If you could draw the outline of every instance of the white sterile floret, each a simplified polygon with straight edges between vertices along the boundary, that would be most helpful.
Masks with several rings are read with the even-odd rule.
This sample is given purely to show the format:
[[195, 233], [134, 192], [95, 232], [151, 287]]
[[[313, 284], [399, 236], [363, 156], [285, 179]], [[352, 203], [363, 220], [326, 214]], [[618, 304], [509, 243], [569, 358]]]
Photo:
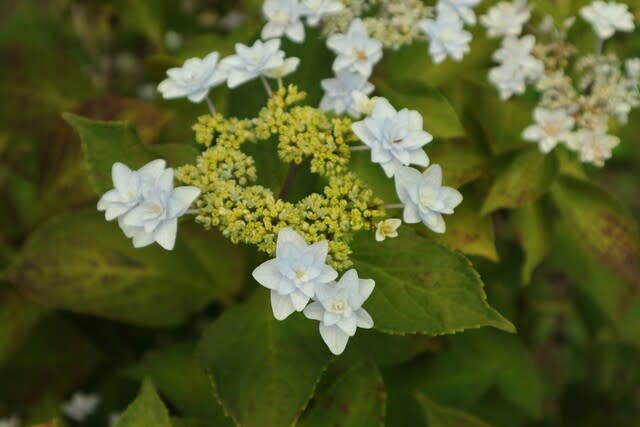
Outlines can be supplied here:
[[399, 219], [395, 218], [391, 218], [378, 222], [376, 229], [376, 241], [384, 241], [387, 237], [394, 238], [398, 236], [397, 230], [403, 222]]
[[284, 65], [284, 58], [285, 54], [280, 48], [280, 39], [275, 39], [264, 42], [258, 39], [251, 47], [238, 43], [235, 46], [236, 54], [225, 58], [221, 61], [221, 65], [228, 73], [227, 85], [231, 88], [235, 88], [244, 83], [262, 76], [267, 76], [270, 71], [278, 68]]
[[575, 122], [573, 118], [567, 114], [567, 111], [563, 109], [549, 110], [551, 109], [535, 108], [533, 115], [535, 123], [524, 130], [522, 135], [524, 139], [530, 141], [538, 143], [540, 149], [543, 153], [547, 153], [553, 149], [560, 142], [567, 142], [570, 136]]
[[122, 414], [118, 412], [111, 412], [109, 415], [108, 421], [109, 427], [116, 427], [116, 426], [121, 418], [121, 416]]
[[469, 44], [472, 38], [471, 34], [464, 30], [464, 24], [455, 10], [447, 6], [443, 7], [438, 7], [438, 12], [436, 20], [428, 19], [424, 20], [418, 23], [419, 29], [425, 33], [429, 39], [429, 52], [435, 63], [440, 63], [449, 57], [459, 62], [469, 50]]
[[12, 417], [0, 419], [0, 427], [20, 427], [21, 423], [20, 419], [18, 416], [14, 415]]
[[407, 223], [416, 223], [423, 222], [428, 228], [437, 233], [445, 233], [446, 227], [442, 214], [453, 214], [455, 209], [462, 201], [463, 197], [456, 189], [442, 185], [442, 173], [439, 165], [434, 164], [422, 173], [415, 169], [408, 167], [402, 167], [397, 171], [395, 179], [396, 192], [404, 205], [403, 220]]
[[295, 311], [302, 311], [309, 301], [315, 294], [315, 289], [318, 285], [328, 283], [336, 279], [338, 273], [331, 267], [326, 264], [326, 260], [328, 252], [328, 242], [324, 240], [313, 244], [307, 245], [302, 237], [291, 228], [283, 228], [278, 234], [276, 246], [276, 257], [263, 263], [254, 270], [252, 274], [255, 280], [263, 286], [271, 290], [271, 303], [274, 317], [279, 320], [283, 320]]
[[521, 34], [523, 27], [529, 20], [531, 16], [529, 8], [525, 0], [515, 0], [512, 2], [501, 2], [492, 7], [486, 14], [480, 17], [481, 24], [487, 28], [489, 38], [490, 37], [517, 36]]
[[119, 162], [114, 163], [112, 167], [112, 181], [115, 188], [105, 193], [98, 202], [97, 207], [99, 211], [105, 211], [105, 217], [107, 222], [120, 217], [128, 212], [142, 200], [144, 189], [154, 185], [155, 183], [165, 170], [166, 164], [165, 160], [158, 159], [148, 163], [136, 171], [132, 171], [129, 167]]
[[285, 35], [293, 41], [299, 43], [303, 42], [305, 37], [304, 26], [301, 20], [301, 16], [303, 8], [297, 0], [266, 0], [263, 5], [263, 13], [268, 21], [263, 28], [260, 36], [264, 39], [278, 38]]
[[531, 53], [536, 43], [534, 35], [526, 35], [521, 38], [511, 37], [505, 37], [502, 41], [501, 48], [494, 52], [493, 58], [501, 64], [492, 68], [489, 72], [489, 79], [499, 90], [501, 99], [505, 100], [509, 98], [514, 94], [521, 94], [525, 92], [527, 83], [534, 83], [542, 77], [544, 70], [544, 65], [541, 61], [534, 57]]
[[475, 25], [476, 21], [476, 16], [473, 10], [474, 7], [479, 4], [481, 0], [439, 0], [437, 7], [439, 10], [442, 7], [446, 7], [450, 8], [465, 22], [470, 25]]
[[303, 14], [306, 18], [308, 25], [312, 27], [317, 26], [322, 18], [341, 12], [344, 8], [344, 4], [337, 0], [302, 0]]
[[316, 301], [311, 303], [305, 308], [304, 313], [307, 318], [320, 321], [319, 331], [324, 341], [333, 354], [338, 355], [344, 351], [349, 338], [355, 335], [357, 328], [363, 328], [368, 329], [373, 327], [373, 320], [367, 311], [361, 306], [371, 294], [375, 286], [375, 282], [370, 279], [360, 279], [355, 269], [351, 269], [344, 274], [337, 283], [324, 284], [316, 286]]
[[616, 31], [628, 32], [632, 32], [634, 29], [633, 15], [628, 11], [628, 5], [614, 2], [593, 1], [591, 4], [580, 9], [580, 13], [581, 17], [591, 24], [598, 37], [603, 40], [605, 40], [613, 36]]
[[172, 250], [175, 244], [178, 221], [178, 217], [182, 216], [200, 194], [198, 187], [188, 186], [173, 188], [173, 169], [168, 168], [164, 171], [155, 184], [144, 189], [142, 199], [139, 204], [122, 217], [119, 223], [126, 236], [132, 238], [135, 247], [145, 247], [155, 242], [167, 250]]
[[606, 133], [606, 129], [592, 129], [582, 128], [571, 134], [567, 142], [567, 146], [578, 153], [581, 161], [588, 163], [592, 163], [597, 166], [603, 166], [605, 161], [611, 157], [612, 153], [612, 149], [616, 147], [620, 141], [618, 137]]
[[327, 39], [327, 46], [337, 54], [333, 64], [333, 71], [337, 73], [344, 70], [351, 71], [359, 73], [368, 79], [372, 72], [373, 67], [382, 57], [382, 43], [375, 39], [369, 37], [366, 27], [361, 19], [354, 19], [349, 26], [347, 33], [341, 34], [334, 34]]
[[640, 80], [640, 58], [635, 57], [633, 58], [629, 58], [625, 60], [625, 70], [628, 77], [635, 80]]
[[275, 79], [280, 79], [292, 73], [296, 70], [300, 63], [300, 59], [295, 57], [286, 58], [281, 66], [269, 69], [265, 71], [264, 76]]
[[218, 62], [219, 56], [218, 52], [213, 52], [202, 59], [198, 58], [187, 59], [181, 68], [172, 68], [167, 71], [168, 78], [164, 80], [159, 84], [158, 89], [161, 93], [164, 99], [186, 98], [195, 103], [201, 103], [207, 96], [210, 89], [225, 82], [227, 75], [225, 71]]
[[85, 394], [81, 392], [74, 393], [69, 401], [65, 402], [61, 405], [61, 409], [64, 415], [70, 419], [77, 422], [82, 423], [91, 415], [95, 412], [100, 400], [98, 396], [94, 394]]
[[362, 114], [367, 115], [371, 114], [375, 105], [379, 97], [368, 97], [365, 93], [358, 91], [353, 91], [352, 95], [354, 102], [354, 108]]
[[430, 162], [422, 147], [433, 140], [432, 135], [424, 131], [422, 117], [417, 111], [411, 111], [407, 109], [396, 111], [386, 99], [380, 97], [375, 103], [371, 116], [352, 124], [352, 130], [364, 144], [370, 147], [372, 161], [381, 165], [388, 177], [392, 177], [400, 167], [412, 164], [426, 167]]
[[354, 118], [360, 117], [362, 113], [356, 100], [352, 93], [356, 92], [365, 96], [370, 94], [374, 90], [374, 86], [364, 78], [361, 74], [348, 71], [341, 71], [333, 78], [321, 80], [321, 85], [325, 92], [320, 104], [320, 109], [324, 111], [332, 111], [338, 114], [342, 114], [346, 112]]

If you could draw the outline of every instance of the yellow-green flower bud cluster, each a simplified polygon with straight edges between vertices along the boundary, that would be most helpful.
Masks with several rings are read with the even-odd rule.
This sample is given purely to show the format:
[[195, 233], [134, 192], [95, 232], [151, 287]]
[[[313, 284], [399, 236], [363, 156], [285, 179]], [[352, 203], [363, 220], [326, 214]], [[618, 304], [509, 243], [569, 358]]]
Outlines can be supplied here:
[[[198, 211], [196, 220], [207, 228], [216, 227], [234, 243], [246, 243], [256, 245], [258, 249], [271, 255], [275, 252], [277, 234], [281, 228], [291, 227], [302, 235], [308, 243], [324, 240], [329, 240], [328, 262], [335, 268], [341, 270], [351, 267], [349, 243], [355, 231], [374, 230], [378, 219], [385, 216], [382, 203], [356, 175], [348, 170], [350, 154], [348, 143], [357, 141], [351, 130], [351, 120], [344, 118], [330, 117], [315, 107], [292, 105], [304, 99], [305, 95], [294, 86], [276, 91], [255, 119], [243, 120], [218, 115], [201, 117], [194, 127], [197, 142], [206, 147], [194, 165], [186, 165], [176, 171], [177, 178], [186, 184], [198, 186], [203, 193], [196, 203]], [[308, 161], [312, 172], [325, 177], [327, 181], [322, 193], [312, 193], [295, 203], [280, 199], [269, 189], [256, 183], [259, 174], [256, 170], [254, 159], [240, 150], [244, 142], [264, 144], [277, 140], [279, 157], [285, 162], [300, 165]]]

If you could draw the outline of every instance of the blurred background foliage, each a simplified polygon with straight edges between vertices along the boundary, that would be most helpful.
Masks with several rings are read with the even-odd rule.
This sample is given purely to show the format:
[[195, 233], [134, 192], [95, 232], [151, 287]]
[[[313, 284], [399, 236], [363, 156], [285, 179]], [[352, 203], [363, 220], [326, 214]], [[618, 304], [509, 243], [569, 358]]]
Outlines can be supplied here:
[[[328, 364], [328, 353], [301, 352], [304, 340], [290, 345], [286, 331], [271, 340], [306, 362], [289, 364], [276, 359], [274, 370], [323, 373], [318, 384], [292, 384], [298, 394], [286, 394], [278, 383], [289, 378], [252, 376], [247, 364], [262, 366], [264, 360], [246, 353], [221, 327], [255, 319], [251, 332], [260, 341], [272, 321], [264, 295], [249, 296], [256, 287], [248, 274], [260, 257], [252, 249], [232, 245], [214, 231], [204, 233], [198, 225], [182, 223], [177, 251], [169, 254], [158, 248], [135, 251], [113, 223], [106, 223], [95, 210], [96, 195], [78, 136], [61, 116], [62, 111], [97, 120], [128, 122], [92, 131], [115, 145], [133, 138], [177, 166], [195, 156], [191, 126], [206, 107], [182, 101], [164, 102], [154, 90], [167, 68], [216, 50], [229, 55], [235, 42], [251, 42], [261, 29], [260, 0], [5, 0], [0, 3], [0, 295], [0, 417], [19, 413], [29, 426], [57, 419], [58, 425], [75, 425], [61, 417], [58, 405], [77, 389], [100, 394], [101, 404], [86, 425], [106, 426], [109, 413], [124, 411], [145, 384], [120, 425], [233, 426], [218, 402], [220, 397], [233, 419], [245, 425], [281, 425], [400, 426], [637, 426], [640, 413], [640, 283], [637, 222], [640, 217], [640, 110], [619, 131], [622, 142], [603, 169], [582, 166], [569, 152], [560, 149], [545, 157], [519, 137], [531, 120], [534, 93], [503, 103], [485, 78], [496, 43], [475, 27], [471, 53], [460, 63], [432, 64], [423, 43], [388, 52], [372, 78], [378, 92], [397, 106], [418, 109], [435, 140], [426, 150], [433, 161], [442, 165], [446, 184], [460, 189], [466, 199], [449, 223], [447, 235], [429, 237], [468, 256], [484, 281], [489, 302], [519, 329], [516, 335], [485, 328], [443, 337], [385, 335], [379, 332], [360, 332], [346, 354]], [[321, 96], [320, 80], [330, 76], [331, 55], [316, 31], [308, 31], [305, 45], [283, 44], [288, 55], [302, 58], [301, 67], [291, 80], [308, 93], [308, 103], [317, 105]], [[265, 102], [259, 81], [232, 92], [220, 87], [212, 93], [218, 108], [230, 114], [251, 117]], [[354, 168], [384, 197], [393, 201], [393, 187], [365, 157], [354, 156]], [[559, 22], [587, 2], [567, 0], [533, 1], [538, 15], [550, 14]], [[640, 33], [616, 36], [605, 48], [624, 56], [640, 55]], [[570, 32], [570, 38], [583, 50], [595, 45], [595, 38], [581, 21]], [[205, 369], [222, 369], [215, 391]], [[238, 306], [207, 327], [227, 307], [242, 301]], [[258, 157], [262, 172], [274, 163]], [[66, 117], [82, 133], [81, 119]], [[640, 1], [629, 3], [639, 20]], [[273, 167], [264, 175], [278, 176]]]

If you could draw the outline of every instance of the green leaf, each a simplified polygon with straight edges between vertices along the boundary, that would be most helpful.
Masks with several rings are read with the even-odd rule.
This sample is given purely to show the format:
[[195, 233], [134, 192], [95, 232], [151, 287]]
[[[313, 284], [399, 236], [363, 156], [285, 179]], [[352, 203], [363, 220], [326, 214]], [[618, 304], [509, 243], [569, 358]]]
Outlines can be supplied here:
[[545, 391], [539, 374], [525, 347], [517, 336], [504, 334], [494, 330], [484, 329], [476, 331], [470, 331], [449, 338], [451, 346], [449, 350], [437, 354], [425, 364], [418, 364], [412, 371], [421, 383], [417, 389], [443, 403], [462, 406], [469, 406], [478, 400], [492, 387], [496, 387], [505, 399], [517, 406], [530, 416], [536, 418], [542, 416], [542, 405]]
[[46, 311], [42, 307], [27, 300], [15, 291], [7, 289], [8, 290], [0, 290], [0, 367], [27, 337], [30, 331], [36, 324]]
[[[44, 135], [56, 118], [56, 113], [75, 107], [79, 101], [91, 96], [95, 91], [81, 66], [63, 52], [49, 47], [43, 47], [12, 45], [0, 45], [0, 56], [12, 66], [0, 68], [0, 91], [3, 95], [3, 101], [0, 105], [0, 120], [9, 131], [32, 135]], [[54, 70], [47, 79], [42, 77], [43, 70]]]
[[207, 374], [194, 356], [194, 346], [189, 344], [180, 344], [162, 350], [157, 353], [153, 354], [140, 364], [128, 368], [123, 372], [126, 376], [141, 380], [147, 377], [153, 380], [159, 390], [175, 408], [179, 410], [182, 415], [201, 420], [203, 425], [213, 427], [232, 426], [231, 418], [226, 417], [215, 395], [213, 387]]
[[446, 217], [446, 233], [442, 234], [433, 233], [429, 233], [433, 239], [448, 247], [462, 252], [468, 255], [474, 255], [483, 257], [495, 262], [500, 261], [496, 249], [493, 222], [491, 216], [484, 216], [480, 215], [481, 202], [477, 195], [471, 191], [466, 191], [464, 194], [464, 199], [461, 205], [456, 209], [454, 214]]
[[421, 236], [407, 227], [400, 230], [400, 237], [377, 243], [370, 234], [359, 234], [351, 245], [353, 253], [352, 258], [361, 277], [375, 279], [376, 288], [365, 305], [375, 321], [375, 328], [386, 333], [401, 334], [418, 333], [437, 335], [453, 333], [472, 328], [491, 326], [514, 333], [516, 328], [506, 319], [488, 305], [479, 275], [464, 256], [443, 247], [434, 241]]
[[124, 122], [109, 122], [93, 120], [68, 113], [64, 113], [63, 117], [78, 133], [81, 139], [85, 158], [89, 166], [91, 179], [98, 193], [103, 193], [113, 188], [111, 176], [112, 165], [116, 162], [121, 162], [133, 169], [137, 169], [150, 161], [160, 157], [165, 158], [170, 166], [182, 166], [185, 161], [190, 159], [194, 160], [197, 153], [193, 146], [185, 144], [171, 144], [149, 147], [144, 145], [140, 139], [135, 128], [131, 124]]
[[489, 158], [479, 145], [469, 139], [463, 138], [464, 139], [437, 140], [429, 144], [425, 148], [427, 153], [432, 163], [438, 164], [442, 167], [443, 181], [445, 185], [457, 188], [482, 176], [486, 175], [489, 168], [488, 162]]
[[600, 262], [620, 277], [634, 284], [640, 284], [638, 233], [637, 225], [627, 208], [602, 189], [589, 182], [566, 176], [560, 178], [552, 188], [552, 194], [555, 204], [567, 225], [583, 246], [587, 250]]
[[355, 364], [335, 380], [325, 393], [316, 396], [313, 405], [302, 419], [300, 426], [305, 427], [324, 426], [347, 427], [356, 427], [383, 426], [384, 422], [386, 402], [386, 394], [384, 384], [380, 373], [376, 365], [369, 360]]
[[156, 50], [164, 50], [165, 21], [165, 15], [167, 8], [167, 2], [164, 0], [137, 0], [134, 2], [123, 0], [116, 1], [116, 7], [121, 18], [127, 26], [145, 35], [155, 46]]
[[[230, 288], [242, 284], [242, 276], [235, 277], [213, 276], [210, 272], [213, 267], [203, 265], [202, 260], [210, 251], [193, 256], [185, 237], [180, 236], [173, 251], [166, 251], [156, 245], [140, 249], [134, 248], [115, 223], [106, 222], [100, 212], [81, 211], [73, 214], [65, 214], [51, 219], [31, 234], [18, 257], [10, 268], [9, 275], [20, 291], [45, 305], [146, 326], [162, 327], [180, 324], [191, 314], [198, 311], [216, 297], [227, 298]], [[238, 265], [237, 250], [232, 248], [226, 263]], [[213, 251], [226, 250], [213, 241]], [[201, 232], [202, 238], [210, 234]], [[228, 266], [219, 271], [229, 271]]]
[[513, 227], [514, 227], [516, 236], [524, 251], [525, 259], [522, 269], [521, 276], [522, 284], [527, 285], [530, 283], [532, 274], [535, 268], [540, 264], [550, 251], [553, 243], [553, 224], [552, 222], [553, 214], [543, 199], [533, 204], [528, 205], [512, 211], [509, 218]]
[[515, 155], [498, 175], [495, 179], [484, 202], [481, 213], [484, 215], [500, 208], [518, 208], [531, 203], [545, 193], [553, 182], [557, 174], [557, 162], [554, 156], [540, 153], [537, 148], [532, 148]]
[[378, 93], [388, 99], [397, 110], [404, 108], [416, 110], [422, 115], [424, 122], [424, 130], [428, 132], [437, 138], [451, 138], [464, 136], [465, 132], [457, 114], [449, 102], [438, 90], [431, 88], [420, 82], [408, 80], [404, 81], [384, 81], [380, 79], [374, 81]]
[[122, 415], [116, 425], [116, 427], [172, 427], [168, 412], [157, 393], [153, 383], [149, 380], [145, 380], [138, 396]]
[[315, 385], [331, 357], [319, 334], [317, 322], [305, 321], [299, 313], [284, 321], [274, 320], [267, 291], [260, 289], [248, 301], [225, 312], [205, 330], [199, 348], [201, 363], [210, 373], [223, 406], [236, 423], [247, 427], [278, 426], [288, 426], [295, 422], [313, 394]]
[[453, 408], [440, 405], [423, 395], [419, 394], [416, 397], [423, 409], [429, 427], [490, 427], [490, 425], [475, 417], [458, 409]]
[[68, 323], [56, 317], [49, 316], [42, 319], [32, 331], [28, 338], [0, 369], [0, 401], [11, 407], [18, 407], [18, 405], [33, 404], [46, 396], [61, 398], [81, 386], [105, 358], [89, 338]]
[[532, 120], [531, 116], [534, 104], [531, 100], [523, 96], [514, 96], [506, 102], [500, 99], [498, 90], [485, 80], [487, 69], [481, 70], [482, 81], [468, 86], [465, 96], [469, 107], [468, 114], [476, 120], [483, 130], [489, 147], [494, 154], [498, 155], [531, 147], [531, 143], [524, 141], [521, 135], [524, 129], [531, 124]]

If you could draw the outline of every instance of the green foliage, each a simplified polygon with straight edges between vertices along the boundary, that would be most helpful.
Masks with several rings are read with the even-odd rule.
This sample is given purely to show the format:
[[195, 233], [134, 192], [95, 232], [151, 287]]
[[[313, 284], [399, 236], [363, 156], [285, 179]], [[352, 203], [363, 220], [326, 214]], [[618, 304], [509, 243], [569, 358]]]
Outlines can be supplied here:
[[384, 421], [386, 401], [386, 394], [382, 377], [374, 363], [365, 360], [354, 364], [345, 372], [338, 376], [322, 396], [313, 403], [306, 415], [299, 424], [305, 427], [320, 427], [328, 425], [337, 426], [384, 426]]
[[467, 259], [408, 229], [399, 238], [391, 239], [373, 246], [369, 238], [356, 239], [352, 246], [354, 262], [360, 276], [374, 278], [377, 287], [365, 306], [375, 319], [375, 328], [384, 332], [398, 334], [420, 333], [438, 335], [487, 326], [491, 326], [514, 333], [514, 325], [487, 304], [481, 279]]
[[[640, 111], [632, 112], [628, 124], [615, 130], [622, 142], [602, 170], [586, 166], [564, 146], [544, 155], [520, 136], [532, 121], [533, 93], [503, 101], [485, 78], [499, 40], [486, 38], [482, 25], [473, 26], [471, 52], [460, 62], [433, 63], [423, 42], [386, 52], [371, 78], [377, 96], [387, 97], [396, 108], [418, 109], [435, 140], [424, 147], [432, 163], [442, 166], [444, 184], [460, 190], [465, 200], [446, 220], [447, 232], [435, 235], [420, 224], [401, 226], [398, 237], [377, 243], [372, 232], [355, 233], [350, 255], [361, 278], [375, 279], [375, 290], [364, 306], [374, 319], [374, 329], [359, 329], [341, 356], [333, 357], [322, 343], [317, 323], [296, 312], [284, 321], [274, 320], [267, 290], [255, 284], [250, 271], [266, 259], [249, 247], [233, 244], [217, 230], [205, 230], [188, 216], [181, 219], [175, 250], [168, 252], [156, 246], [137, 249], [96, 208], [97, 198], [112, 187], [111, 167], [117, 161], [134, 168], [163, 157], [173, 169], [193, 162], [200, 154], [192, 128], [198, 116], [207, 113], [206, 104], [160, 100], [153, 90], [168, 68], [217, 50], [223, 56], [233, 53], [235, 43], [252, 44], [263, 25], [260, 0], [219, 1], [11, 0], [0, 4], [0, 51], [5, 65], [0, 71], [0, 201], [0, 420], [15, 414], [29, 427], [107, 426], [110, 413], [122, 413], [117, 427], [343, 426], [446, 427], [637, 426], [639, 417], [640, 351], [640, 253], [638, 180]], [[319, 29], [307, 29], [304, 45], [282, 40], [285, 53], [301, 58], [300, 68], [283, 82], [297, 84], [310, 106], [318, 106], [323, 93], [319, 81], [332, 76], [333, 55]], [[226, 116], [253, 117], [268, 99], [258, 79], [232, 91], [222, 86], [210, 92], [216, 108]], [[368, 152], [352, 152], [349, 167], [388, 204], [398, 203], [394, 186]], [[272, 140], [246, 148], [256, 161], [259, 184], [280, 190], [289, 166], [279, 160]], [[60, 407], [77, 390], [101, 396], [97, 412], [82, 424], [68, 420]], [[303, 163], [289, 197], [296, 201], [327, 184]], [[530, 6], [560, 22], [587, 2], [536, 0]], [[637, 55], [640, 32], [609, 39], [604, 50]], [[597, 39], [580, 18], [568, 35], [580, 48], [592, 49]], [[239, 27], [226, 29], [224, 17], [237, 9], [245, 16]], [[167, 45], [167, 31], [179, 33], [183, 43]], [[476, 10], [479, 15], [495, 2], [481, 3]]]
[[310, 399], [321, 374], [330, 360], [330, 354], [319, 339], [317, 326], [310, 322], [303, 322], [294, 317], [280, 323], [273, 318], [266, 291], [260, 290], [246, 302], [227, 311], [209, 326], [203, 334], [199, 347], [201, 363], [209, 372], [223, 407], [236, 423], [248, 426], [291, 425], [297, 420]]
[[546, 192], [555, 178], [557, 171], [557, 164], [554, 155], [543, 155], [536, 147], [514, 155], [499, 172], [492, 185], [482, 207], [482, 213], [486, 214], [500, 208], [518, 208], [533, 202]]
[[[203, 263], [201, 257], [192, 255], [190, 244], [202, 246], [202, 242], [192, 241], [186, 235], [181, 238], [175, 252], [167, 252], [158, 247], [136, 249], [118, 230], [116, 224], [105, 222], [100, 213], [86, 210], [53, 218], [32, 234], [9, 271], [9, 275], [20, 291], [47, 306], [100, 316], [141, 325], [163, 327], [179, 324], [214, 299], [225, 299], [242, 283], [240, 279], [212, 274], [213, 267]], [[225, 265], [220, 273], [225, 274], [241, 270], [242, 260], [235, 259]], [[214, 251], [224, 250], [210, 240], [203, 246]], [[194, 233], [195, 240], [201, 237]], [[95, 235], [104, 236], [96, 240]]]
[[141, 427], [145, 426], [172, 427], [173, 425], [170, 420], [168, 412], [166, 408], [158, 395], [153, 383], [149, 380], [145, 380], [139, 395], [121, 416], [116, 425], [118, 427]]
[[636, 284], [640, 284], [640, 272], [638, 263], [639, 239], [637, 224], [629, 214], [625, 207], [606, 192], [589, 182], [568, 177], [562, 177], [551, 190], [556, 205], [568, 226], [580, 240], [584, 246], [588, 250], [602, 263], [624, 279]]

